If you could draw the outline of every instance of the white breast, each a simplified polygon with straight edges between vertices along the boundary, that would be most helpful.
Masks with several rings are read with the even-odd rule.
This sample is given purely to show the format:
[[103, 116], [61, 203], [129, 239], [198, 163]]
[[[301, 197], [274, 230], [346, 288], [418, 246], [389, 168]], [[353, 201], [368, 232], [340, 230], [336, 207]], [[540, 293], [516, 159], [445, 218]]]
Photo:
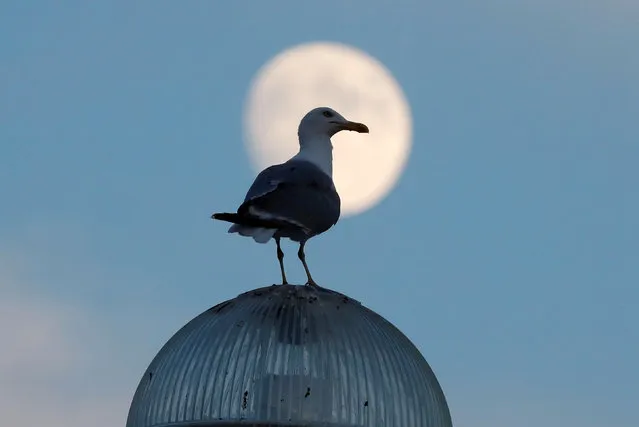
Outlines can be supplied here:
[[332, 164], [333, 159], [332, 156], [332, 152], [333, 148], [329, 138], [328, 141], [324, 140], [320, 141], [307, 141], [301, 146], [300, 151], [290, 160], [304, 160], [312, 163], [319, 167], [323, 171], [332, 178], [332, 173], [333, 169]]

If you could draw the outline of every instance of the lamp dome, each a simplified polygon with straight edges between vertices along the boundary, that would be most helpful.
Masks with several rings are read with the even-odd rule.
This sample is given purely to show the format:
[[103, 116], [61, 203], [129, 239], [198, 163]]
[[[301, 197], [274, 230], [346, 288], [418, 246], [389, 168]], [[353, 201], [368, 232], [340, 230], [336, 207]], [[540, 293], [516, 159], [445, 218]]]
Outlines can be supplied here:
[[129, 412], [126, 427], [245, 426], [405, 427], [452, 427], [449, 410], [442, 390], [429, 365], [411, 341], [388, 321], [351, 298], [328, 289], [289, 285], [278, 285], [249, 291], [205, 311], [176, 332], [155, 357], [138, 384]]

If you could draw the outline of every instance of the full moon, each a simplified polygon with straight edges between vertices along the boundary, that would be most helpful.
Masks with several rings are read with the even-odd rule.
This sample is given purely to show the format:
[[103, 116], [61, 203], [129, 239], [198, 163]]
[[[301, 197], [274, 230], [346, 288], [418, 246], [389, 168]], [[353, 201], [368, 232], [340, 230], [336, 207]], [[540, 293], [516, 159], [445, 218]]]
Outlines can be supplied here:
[[286, 161], [298, 152], [297, 128], [302, 117], [313, 108], [323, 106], [331, 107], [348, 119], [366, 124], [370, 130], [369, 135], [343, 131], [333, 136], [334, 182], [341, 199], [342, 216], [357, 215], [378, 204], [395, 186], [404, 168], [411, 149], [412, 131], [410, 108], [400, 86], [383, 64], [363, 51], [343, 44], [322, 42], [317, 42], [295, 46], [280, 53], [265, 64], [258, 72], [250, 88], [245, 107], [245, 143], [252, 165], [257, 172], [268, 166]]

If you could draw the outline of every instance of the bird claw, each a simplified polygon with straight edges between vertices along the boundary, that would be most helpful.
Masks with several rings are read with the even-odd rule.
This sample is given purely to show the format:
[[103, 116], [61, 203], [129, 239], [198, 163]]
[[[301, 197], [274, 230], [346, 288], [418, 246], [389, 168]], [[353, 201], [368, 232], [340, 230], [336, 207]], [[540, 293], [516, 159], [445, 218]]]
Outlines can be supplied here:
[[316, 281], [310, 280], [304, 285], [307, 286], [308, 286], [316, 288], [320, 288], [320, 286], [315, 282]]

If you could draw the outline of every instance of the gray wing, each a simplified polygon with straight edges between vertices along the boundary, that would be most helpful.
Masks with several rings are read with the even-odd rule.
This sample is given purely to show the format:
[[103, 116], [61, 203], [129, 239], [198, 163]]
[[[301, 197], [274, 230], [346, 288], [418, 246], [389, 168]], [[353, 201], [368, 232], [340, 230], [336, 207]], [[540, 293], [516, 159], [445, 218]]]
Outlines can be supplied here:
[[244, 202], [238, 210], [238, 214], [252, 216], [260, 218], [282, 220], [302, 229], [309, 236], [319, 234], [327, 230], [338, 221], [340, 214], [340, 199], [331, 178], [315, 165], [309, 162], [296, 160], [268, 167], [258, 175], [246, 195]]

